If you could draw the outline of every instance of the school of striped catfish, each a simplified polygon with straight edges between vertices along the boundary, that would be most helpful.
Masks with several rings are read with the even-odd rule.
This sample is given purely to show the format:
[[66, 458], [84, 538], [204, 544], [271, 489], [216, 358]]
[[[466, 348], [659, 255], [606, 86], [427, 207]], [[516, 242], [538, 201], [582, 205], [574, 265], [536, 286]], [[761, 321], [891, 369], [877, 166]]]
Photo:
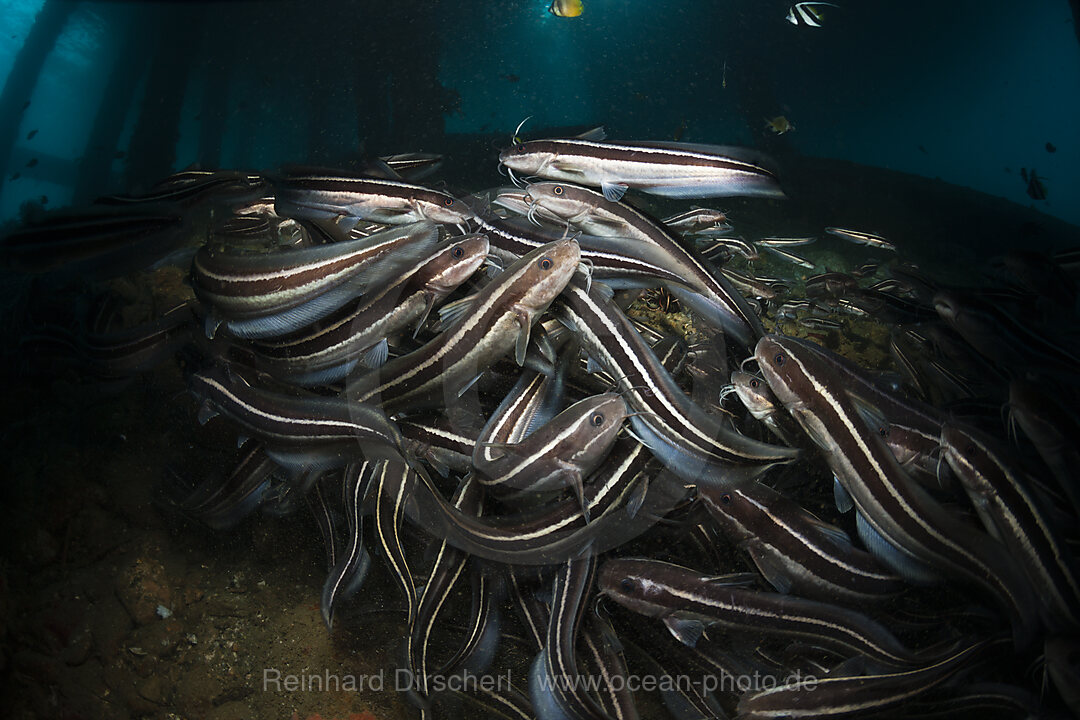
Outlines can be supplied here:
[[[181, 362], [200, 421], [237, 437], [236, 465], [170, 493], [171, 510], [224, 532], [256, 514], [313, 513], [327, 553], [320, 608], [327, 630], [363, 601], [371, 565], [385, 562], [401, 605], [400, 666], [415, 678], [405, 706], [420, 717], [457, 717], [445, 709], [449, 693], [465, 695], [480, 717], [561, 719], [873, 717], [1080, 717], [1080, 585], [1074, 556], [1080, 507], [1080, 344], [1076, 343], [1077, 255], [1020, 248], [994, 261], [983, 285], [947, 286], [905, 259], [903, 240], [855, 228], [809, 228], [797, 237], [739, 235], [739, 218], [696, 204], [704, 198], [745, 197], [780, 203], [788, 191], [769, 158], [743, 148], [663, 142], [612, 142], [598, 129], [576, 137], [514, 138], [498, 159], [511, 184], [468, 194], [421, 182], [439, 169], [440, 156], [414, 153], [381, 158], [354, 172], [297, 167], [276, 172], [183, 171], [138, 194], [103, 197], [89, 207], [44, 213], [3, 238], [0, 255], [9, 270], [85, 285], [169, 265], [189, 269], [190, 294], [151, 323], [127, 328], [100, 316], [67, 338], [68, 349], [91, 375], [118, 382], [166, 362]], [[852, 319], [881, 328], [889, 354], [873, 368], [851, 350]], [[869, 260], [845, 272], [820, 267], [810, 247], [827, 242], [858, 245]], [[448, 675], [500, 673], [509, 656], [524, 660], [513, 687], [447, 686]], [[651, 196], [684, 207], [661, 221], [645, 210]], [[763, 256], [790, 274], [767, 279], [751, 270]], [[681, 333], [660, 318], [690, 318]]]

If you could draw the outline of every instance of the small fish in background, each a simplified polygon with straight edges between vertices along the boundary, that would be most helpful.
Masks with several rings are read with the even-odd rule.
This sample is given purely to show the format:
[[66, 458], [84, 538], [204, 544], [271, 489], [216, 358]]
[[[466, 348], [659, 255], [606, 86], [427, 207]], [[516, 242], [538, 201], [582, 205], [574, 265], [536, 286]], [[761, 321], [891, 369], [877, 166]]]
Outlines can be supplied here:
[[725, 89], [727, 85], [726, 80], [727, 64], [726, 60], [723, 61], [722, 82], [722, 88]]
[[26, 163], [26, 167], [33, 167], [37, 165], [38, 163], [38, 158], [34, 157], [36, 158], [32, 158]]
[[1051, 142], [1047, 142], [1045, 146], [1047, 152], [1052, 153], [1056, 152], [1056, 146], [1054, 146]]
[[918, 145], [918, 149], [924, 154], [928, 154], [927, 150], [922, 144]]
[[28, 140], [30, 140], [34, 138], [38, 132], [38, 131], [39, 130], [35, 129], [29, 132], [26, 138]]
[[583, 12], [583, 4], [582, 0], [553, 0], [549, 8], [549, 12], [556, 17], [561, 17], [570, 18], [579, 17]]
[[1025, 168], [1021, 168], [1021, 177], [1027, 184], [1026, 191], [1029, 197], [1035, 200], [1047, 200], [1047, 192], [1044, 183], [1038, 176], [1034, 168], [1029, 171]]
[[798, 26], [800, 25], [817, 28], [822, 27], [826, 14], [823, 9], [824, 7], [840, 8], [835, 4], [827, 2], [799, 2], [790, 7], [786, 20], [792, 24]]
[[766, 129], [777, 135], [782, 135], [795, 129], [795, 126], [784, 116], [778, 116], [771, 119], [766, 119]]
[[117, 151], [114, 155], [114, 159], [121, 160], [119, 159], [124, 159], [126, 156], [126, 152], [121, 150]]
[[509, 73], [511, 74], [502, 74], [501, 77], [511, 83], [516, 83], [520, 81], [520, 77], [515, 74]]

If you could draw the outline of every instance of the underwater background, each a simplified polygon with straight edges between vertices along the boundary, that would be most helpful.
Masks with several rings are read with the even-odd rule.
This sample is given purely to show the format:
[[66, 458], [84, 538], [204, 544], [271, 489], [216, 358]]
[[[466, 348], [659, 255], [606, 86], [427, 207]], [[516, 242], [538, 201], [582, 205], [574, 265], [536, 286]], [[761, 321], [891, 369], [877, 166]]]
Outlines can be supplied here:
[[[898, 242], [901, 255], [941, 283], [984, 283], [982, 261], [1017, 247], [1049, 253], [1080, 247], [1080, 1], [838, 2], [818, 28], [788, 21], [789, 0], [584, 0], [580, 17], [556, 17], [548, 0], [218, 0], [0, 0], [0, 234], [58, 208], [86, 206], [101, 196], [143, 192], [183, 168], [269, 173], [288, 164], [355, 170], [374, 157], [418, 151], [444, 155], [440, 174], [422, 182], [460, 194], [508, 184], [497, 159], [523, 121], [521, 138], [552, 137], [603, 125], [611, 141], [659, 140], [744, 146], [764, 151], [776, 161], [788, 200], [729, 198], [688, 201], [635, 197], [658, 218], [702, 202], [725, 209], [739, 232], [757, 236], [817, 234], [825, 226], [860, 228]], [[376, 675], [399, 665], [403, 614], [393, 575], [377, 561], [361, 593], [328, 631], [319, 610], [326, 561], [317, 523], [307, 514], [258, 515], [221, 532], [169, 511], [162, 489], [223, 472], [237, 459], [237, 436], [229, 426], [198, 424], [199, 402], [186, 391], [183, 358], [111, 385], [41, 342], [47, 325], [78, 325], [98, 305], [86, 291], [4, 271], [0, 289], [9, 341], [0, 358], [11, 383], [1, 400], [0, 449], [9, 477], [0, 492], [0, 521], [5, 529], [0, 566], [0, 706], [17, 718], [269, 718], [378, 720], [419, 716], [415, 702], [389, 691], [286, 692], [265, 687], [265, 672]], [[185, 266], [110, 281], [111, 311], [126, 328], [150, 322], [191, 291]], [[839, 329], [815, 328], [776, 316], [766, 327], [828, 340], [833, 348], [870, 368], [891, 370], [888, 320], [839, 318]], [[824, 237], [810, 256], [818, 270], [851, 270], [875, 259], [865, 283], [888, 278], [881, 252]], [[786, 283], [800, 298], [810, 274], [764, 252], [753, 269]], [[635, 314], [681, 336], [695, 336], [691, 313], [660, 313], [638, 301]], [[512, 646], [496, 662], [522, 684], [531, 654]], [[830, 491], [799, 493], [799, 502], [830, 521], [836, 515]], [[430, 560], [430, 538], [416, 531], [409, 537], [418, 567]], [[450, 630], [460, 636], [471, 598], [459, 596]], [[718, 567], [742, 567], [733, 547], [716, 549]], [[648, 698], [641, 717], [660, 716], [658, 701]], [[832, 479], [817, 466], [810, 475], [827, 488]]]
[[[6, 77], [0, 110], [0, 217], [12, 218], [22, 202], [47, 196], [52, 208], [144, 183], [186, 166], [264, 168], [291, 162], [342, 164], [366, 154], [441, 149], [461, 136], [489, 134], [504, 141], [527, 115], [530, 128], [605, 125], [612, 137], [748, 145], [786, 154], [843, 159], [969, 187], [1078, 224], [1080, 181], [1080, 50], [1070, 3], [1065, 0], [1021, 4], [975, 0], [847, 3], [816, 29], [784, 22], [789, 2], [591, 0], [579, 18], [555, 18], [544, 2], [527, 0], [431, 2], [297, 2], [281, 0], [214, 2], [78, 2], [71, 0], [6, 0], [0, 50], [0, 76]], [[1019, 173], [1023, 166], [1046, 178], [1047, 199], [1032, 201]], [[776, 138], [765, 130], [765, 120], [786, 115], [796, 130]]]

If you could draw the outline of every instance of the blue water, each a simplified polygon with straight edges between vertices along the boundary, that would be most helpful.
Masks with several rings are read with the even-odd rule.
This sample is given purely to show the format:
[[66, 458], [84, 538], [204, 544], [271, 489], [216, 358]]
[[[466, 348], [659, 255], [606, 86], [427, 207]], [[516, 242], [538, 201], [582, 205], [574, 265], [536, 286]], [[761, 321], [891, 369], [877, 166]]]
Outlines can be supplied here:
[[[490, 133], [505, 137], [528, 115], [525, 134], [553, 127], [604, 124], [615, 139], [662, 139], [772, 147], [778, 142], [763, 129], [766, 118], [784, 114], [797, 128], [779, 140], [785, 152], [851, 160], [964, 185], [1080, 224], [1080, 99], [1080, 48], [1066, 0], [1033, 3], [975, 2], [880, 4], [843, 2], [819, 30], [786, 23], [787, 2], [752, 0], [726, 2], [586, 0], [583, 17], [563, 20], [549, 15], [545, 0], [488, 1], [460, 0], [452, 3], [415, 2], [415, 13], [434, 16], [440, 43], [437, 77], [452, 98], [440, 123], [446, 135]], [[261, 169], [308, 159], [312, 134], [321, 134], [327, 160], [439, 147], [373, 147], [355, 119], [357, 100], [390, 106], [392, 93], [412, 81], [409, 54], [363, 78], [345, 60], [382, 4], [324, 2], [309, 12], [292, 0], [210, 2], [209, 24], [222, 8], [247, 8], [258, 27], [231, 26], [192, 48], [187, 83], [149, 90], [154, 98], [176, 92], [183, 96], [174, 170], [198, 160], [203, 91], [217, 43], [234, 44], [225, 61], [235, 64], [220, 164]], [[172, 3], [80, 2], [45, 62], [20, 125], [0, 193], [0, 218], [11, 217], [25, 200], [47, 195], [50, 208], [68, 204], [95, 115], [131, 14]], [[10, 0], [2, 4], [5, 31], [0, 38], [0, 76], [6, 78], [43, 1]], [[146, 92], [147, 61], [122, 67], [141, 78], [117, 152], [126, 147]], [[1035, 168], [1045, 181], [1048, 199], [1036, 202], [1027, 196], [1021, 168]], [[101, 181], [102, 191], [125, 190], [122, 157]], [[415, 30], [406, 21], [394, 29], [404, 36]], [[385, 120], [401, 123], [402, 108]]]

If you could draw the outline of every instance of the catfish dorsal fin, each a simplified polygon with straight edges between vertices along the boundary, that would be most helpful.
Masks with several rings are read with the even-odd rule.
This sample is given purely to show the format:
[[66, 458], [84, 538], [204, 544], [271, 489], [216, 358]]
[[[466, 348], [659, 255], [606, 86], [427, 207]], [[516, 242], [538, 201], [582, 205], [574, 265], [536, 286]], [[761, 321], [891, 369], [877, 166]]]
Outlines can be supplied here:
[[605, 140], [607, 136], [603, 126], [597, 126], [574, 137], [576, 139], [594, 142], [597, 142]]

